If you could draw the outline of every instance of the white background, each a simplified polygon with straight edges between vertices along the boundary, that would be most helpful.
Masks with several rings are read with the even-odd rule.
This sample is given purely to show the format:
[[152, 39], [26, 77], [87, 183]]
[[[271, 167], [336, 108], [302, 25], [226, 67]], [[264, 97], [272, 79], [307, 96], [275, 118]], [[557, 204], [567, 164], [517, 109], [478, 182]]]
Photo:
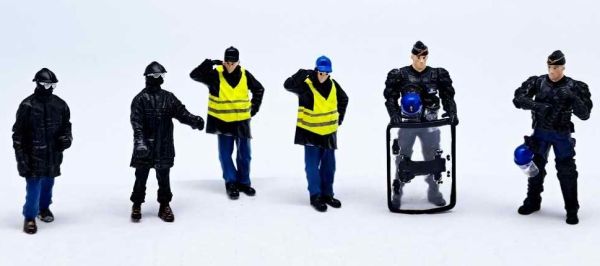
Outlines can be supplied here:
[[[558, 48], [566, 54], [567, 75], [589, 83], [593, 100], [598, 103], [599, 6], [589, 1], [288, 1], [5, 1], [0, 2], [1, 39], [0, 44], [0, 170], [0, 265], [322, 265], [426, 264], [431, 265], [535, 265], [596, 264], [599, 258], [600, 216], [598, 150], [598, 107], [593, 110], [590, 121], [576, 121], [581, 223], [576, 226], [565, 225], [562, 199], [551, 155], [542, 211], [526, 218], [515, 213], [526, 192], [526, 179], [512, 161], [512, 151], [530, 131], [530, 113], [513, 108], [512, 92], [528, 77], [546, 73], [545, 57]], [[215, 136], [196, 131], [176, 122], [175, 135], [177, 158], [172, 172], [173, 206], [177, 221], [169, 225], [157, 219], [156, 184], [152, 171], [141, 224], [129, 223], [129, 197], [134, 179], [129, 163], [133, 136], [129, 121], [129, 102], [144, 87], [143, 70], [154, 59], [168, 68], [164, 88], [175, 93], [192, 113], [206, 116], [207, 88], [189, 78], [189, 72], [206, 58], [222, 59], [224, 49], [233, 44], [241, 50], [241, 62], [266, 88], [261, 112], [252, 120], [252, 178], [259, 194], [232, 202], [226, 198], [217, 153]], [[384, 131], [388, 118], [382, 93], [388, 70], [409, 64], [410, 48], [419, 39], [430, 47], [429, 65], [446, 67], [454, 81], [460, 121], [458, 132], [458, 206], [447, 214], [413, 216], [389, 213], [386, 206]], [[38, 235], [30, 236], [21, 232], [25, 182], [17, 173], [10, 131], [19, 102], [34, 91], [33, 75], [44, 66], [54, 71], [60, 81], [55, 93], [67, 101], [71, 109], [74, 140], [72, 148], [66, 152], [62, 176], [56, 179], [54, 203], [55, 223], [39, 225]], [[351, 97], [345, 122], [340, 129], [335, 190], [344, 207], [319, 214], [308, 205], [302, 147], [293, 144], [297, 97], [283, 89], [282, 82], [299, 68], [312, 68], [316, 58], [324, 53], [333, 60], [333, 76]]]

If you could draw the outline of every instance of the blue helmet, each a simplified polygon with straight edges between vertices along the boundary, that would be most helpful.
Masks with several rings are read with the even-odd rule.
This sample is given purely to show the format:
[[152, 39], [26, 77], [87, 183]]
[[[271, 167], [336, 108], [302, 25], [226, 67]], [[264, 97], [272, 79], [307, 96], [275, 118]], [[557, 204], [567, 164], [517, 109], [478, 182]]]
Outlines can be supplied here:
[[525, 165], [529, 163], [533, 160], [534, 154], [530, 149], [529, 147], [524, 144], [520, 144], [515, 150], [514, 155], [514, 162], [518, 165]]
[[321, 72], [325, 72], [328, 73], [332, 72], [332, 65], [331, 61], [328, 57], [324, 56], [320, 56], [316, 61], [316, 69]]
[[401, 99], [401, 104], [402, 114], [406, 116], [413, 117], [421, 113], [422, 104], [420, 96], [417, 92], [408, 92], [403, 95]]

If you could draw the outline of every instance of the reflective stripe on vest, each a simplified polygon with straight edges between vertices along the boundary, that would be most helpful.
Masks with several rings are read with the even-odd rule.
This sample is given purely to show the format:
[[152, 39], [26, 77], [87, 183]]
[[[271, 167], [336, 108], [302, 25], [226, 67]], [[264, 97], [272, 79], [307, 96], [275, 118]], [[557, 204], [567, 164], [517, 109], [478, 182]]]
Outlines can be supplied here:
[[208, 114], [223, 121], [228, 122], [243, 121], [251, 118], [250, 112], [251, 104], [249, 97], [249, 91], [247, 81], [246, 73], [244, 68], [241, 68], [241, 79], [234, 89], [226, 80], [223, 75], [224, 67], [220, 65], [216, 67], [219, 77], [219, 98], [209, 94]]
[[311, 80], [307, 78], [305, 82], [313, 93], [314, 105], [312, 110], [304, 107], [300, 106], [298, 110], [297, 127], [299, 127], [314, 133], [321, 135], [327, 135], [337, 131], [339, 114], [337, 108], [337, 90], [334, 82], [331, 80], [332, 83], [331, 92], [326, 100], [315, 88]]

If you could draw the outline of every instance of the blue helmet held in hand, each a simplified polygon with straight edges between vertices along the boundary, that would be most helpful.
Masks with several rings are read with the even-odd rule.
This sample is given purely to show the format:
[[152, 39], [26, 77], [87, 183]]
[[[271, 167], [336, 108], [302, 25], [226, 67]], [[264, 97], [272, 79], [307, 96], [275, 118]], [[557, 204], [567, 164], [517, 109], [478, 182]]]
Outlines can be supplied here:
[[408, 92], [403, 95], [401, 99], [401, 107], [402, 115], [409, 117], [414, 117], [418, 116], [421, 112], [422, 106], [421, 98], [419, 94], [416, 92]]
[[514, 154], [514, 162], [518, 165], [523, 166], [521, 165], [526, 165], [530, 163], [533, 160], [534, 154], [530, 149], [529, 147], [524, 144], [521, 144], [515, 149]]

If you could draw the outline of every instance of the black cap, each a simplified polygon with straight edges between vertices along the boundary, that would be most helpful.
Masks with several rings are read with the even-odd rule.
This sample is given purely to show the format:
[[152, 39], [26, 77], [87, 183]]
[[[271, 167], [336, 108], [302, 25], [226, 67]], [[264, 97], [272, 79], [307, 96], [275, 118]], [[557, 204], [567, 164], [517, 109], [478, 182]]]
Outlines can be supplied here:
[[428, 54], [428, 48], [423, 42], [419, 41], [417, 41], [413, 46], [412, 51], [411, 51], [413, 55], [420, 56], [427, 56]]
[[559, 50], [557, 50], [552, 53], [552, 54], [548, 56], [547, 63], [549, 65], [564, 65], [566, 64], [566, 60], [564, 54]]
[[239, 60], [239, 53], [238, 49], [232, 46], [231, 46], [225, 50], [224, 59], [224, 61], [229, 62], [238, 62]]
[[35, 74], [33, 81], [37, 82], [56, 83], [58, 82], [56, 75], [50, 70], [46, 68], [43, 68]]
[[161, 73], [165, 73], [167, 72], [165, 68], [159, 63], [155, 61], [153, 61], [147, 66], [144, 72], [144, 76], [151, 74]]

